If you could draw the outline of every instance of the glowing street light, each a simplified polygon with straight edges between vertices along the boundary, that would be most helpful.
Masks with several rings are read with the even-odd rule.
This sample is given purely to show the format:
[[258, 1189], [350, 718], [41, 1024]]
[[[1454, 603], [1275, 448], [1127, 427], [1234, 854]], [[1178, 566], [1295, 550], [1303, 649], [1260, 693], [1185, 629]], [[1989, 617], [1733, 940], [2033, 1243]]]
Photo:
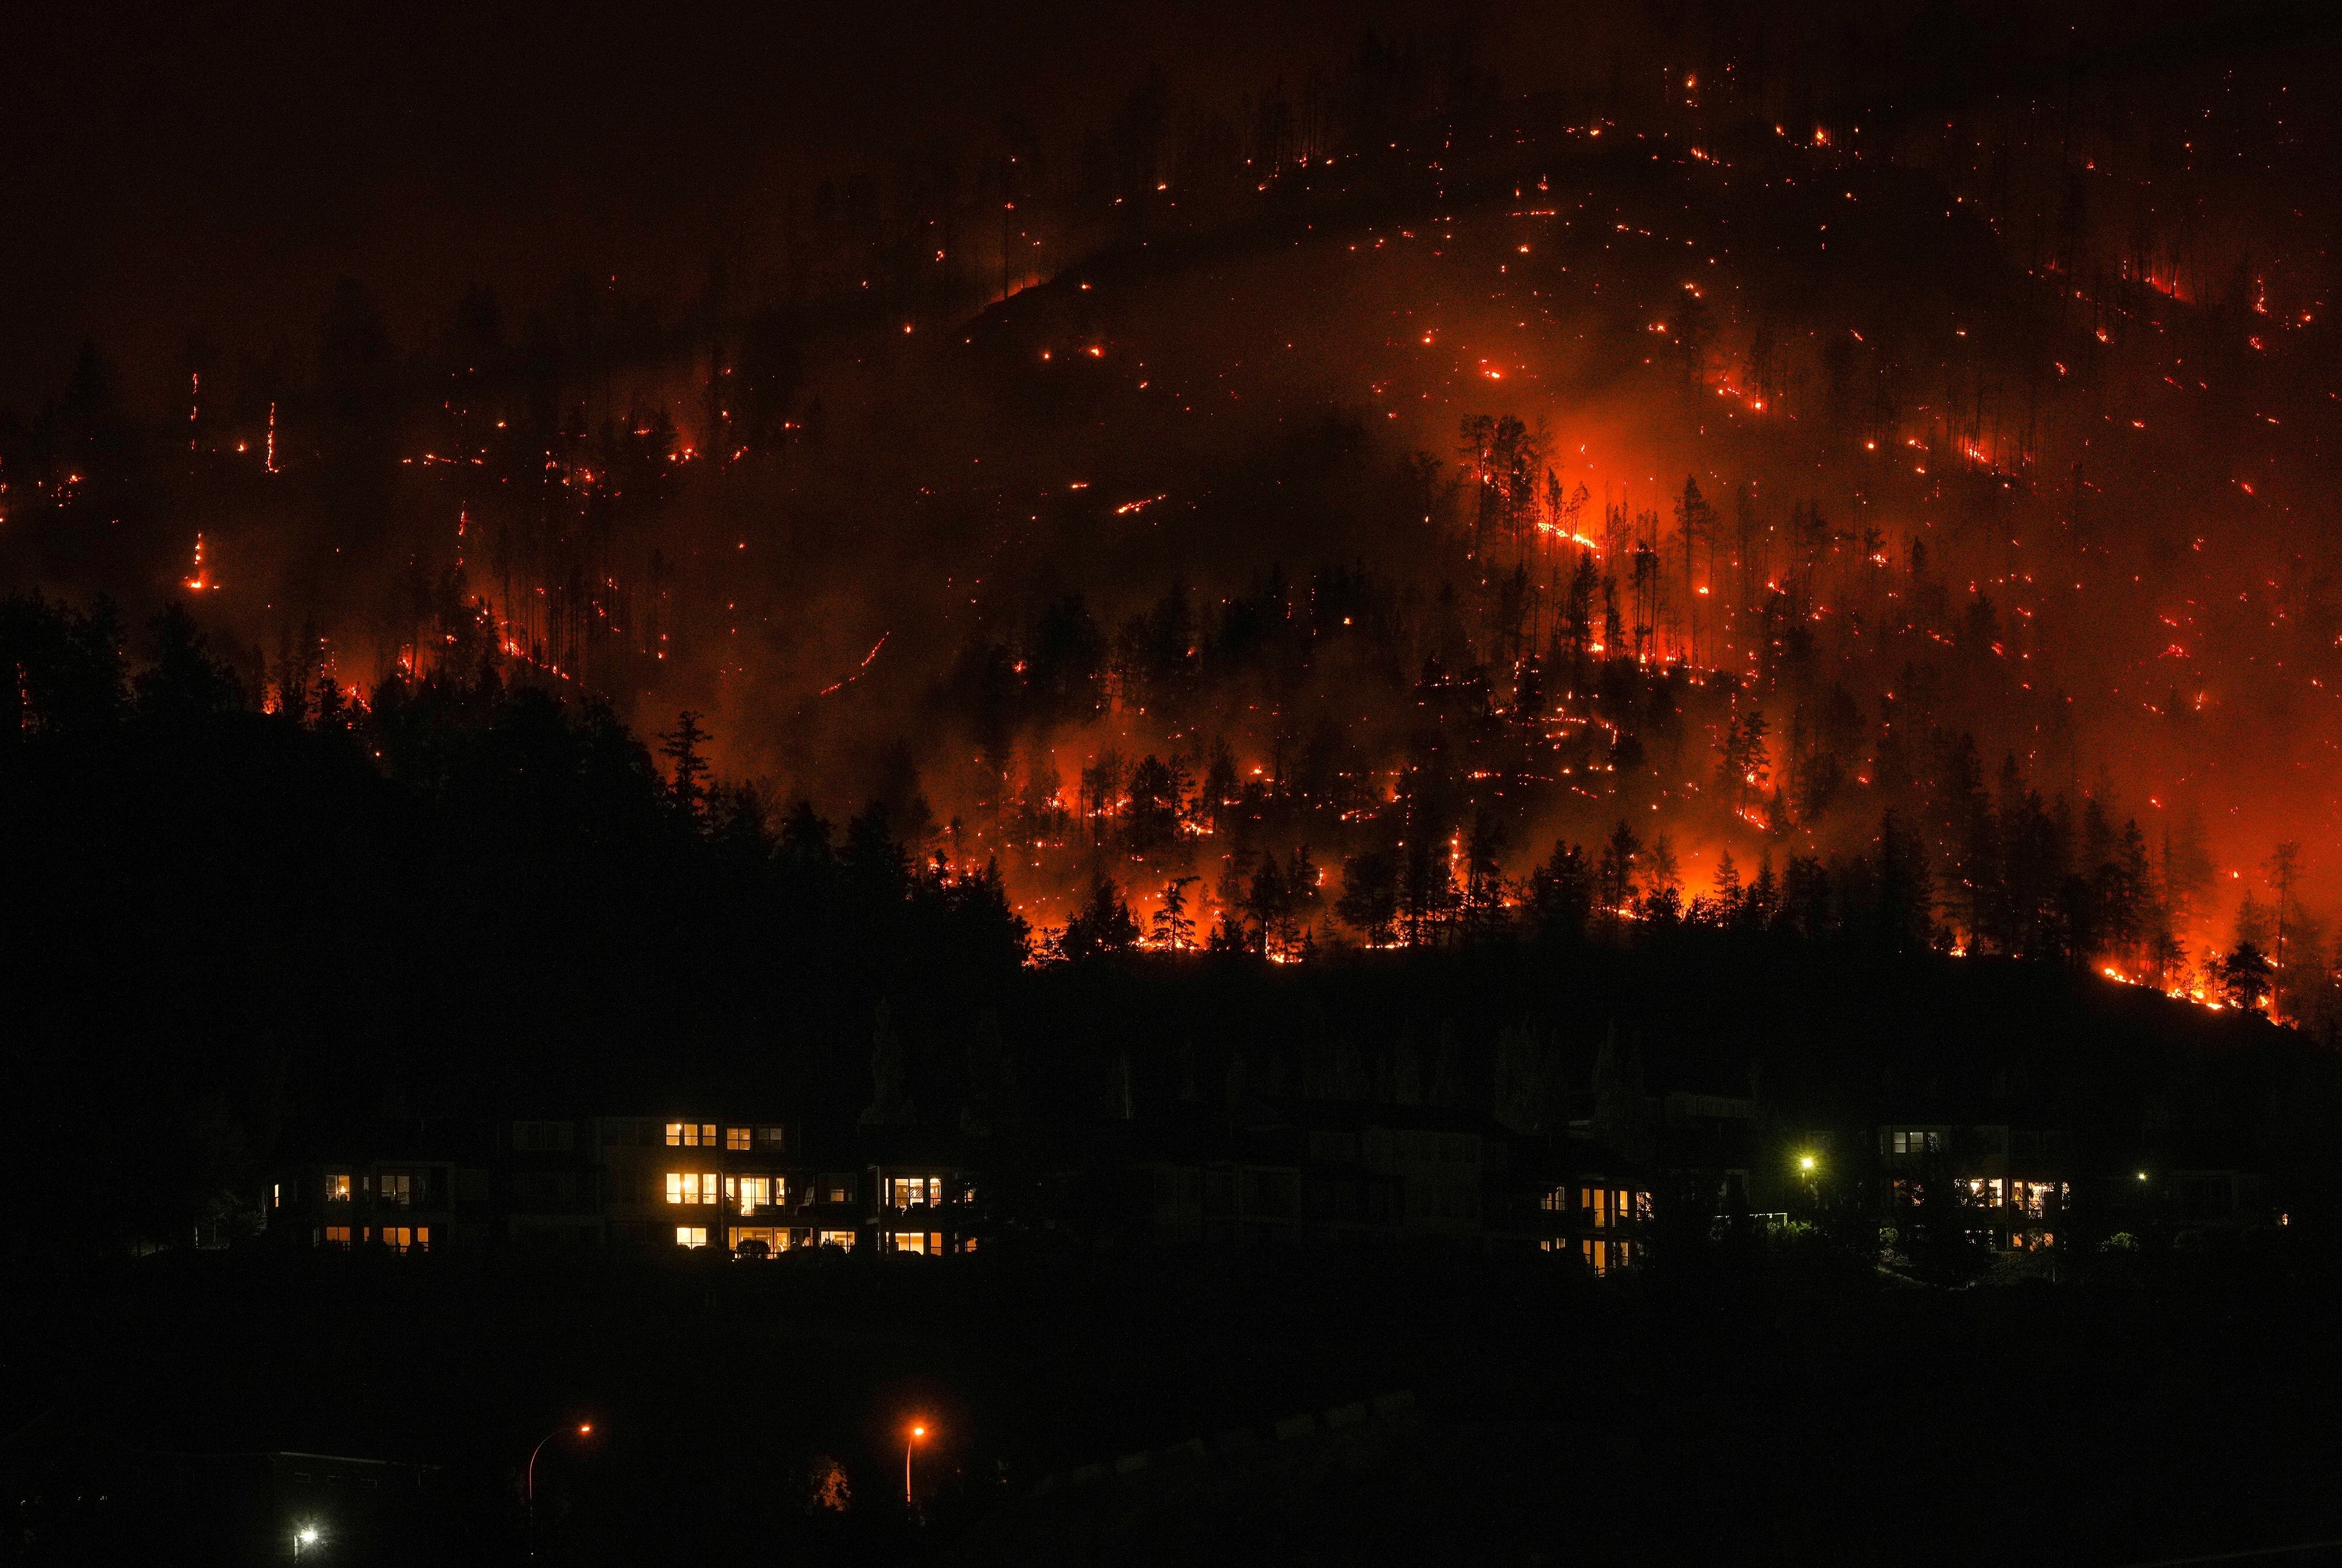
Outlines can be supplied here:
[[313, 1548], [320, 1543], [321, 1535], [315, 1524], [306, 1524], [295, 1532], [294, 1538], [294, 1556], [297, 1561], [305, 1548]]
[[913, 1453], [916, 1443], [926, 1436], [926, 1429], [924, 1423], [915, 1423], [908, 1430], [906, 1444], [906, 1502], [907, 1506], [913, 1503]]
[[[564, 1426], [546, 1434], [532, 1450], [527, 1467], [526, 1493], [527, 1500], [532, 1506], [534, 1503], [534, 1468], [538, 1455], [545, 1444], [573, 1429]], [[595, 1430], [590, 1423], [577, 1424], [574, 1429], [575, 1434], [581, 1438], [589, 1437]]]

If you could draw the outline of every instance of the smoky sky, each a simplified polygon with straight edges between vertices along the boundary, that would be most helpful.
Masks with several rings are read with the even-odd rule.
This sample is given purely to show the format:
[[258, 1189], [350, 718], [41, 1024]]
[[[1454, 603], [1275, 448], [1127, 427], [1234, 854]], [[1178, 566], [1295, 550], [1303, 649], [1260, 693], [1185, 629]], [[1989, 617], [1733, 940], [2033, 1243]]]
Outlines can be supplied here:
[[823, 175], [943, 156], [1015, 121], [1044, 138], [1099, 117], [1150, 66], [1204, 80], [1229, 66], [1266, 78], [1353, 45], [1368, 26], [1418, 30], [1455, 25], [1433, 6], [1184, 5], [468, 5], [435, 2], [391, 6], [55, 6], [15, 13], [0, 73], [0, 122], [8, 149], [0, 179], [0, 404], [21, 404], [51, 392], [85, 336], [124, 362], [133, 394], [188, 344], [301, 354], [335, 277], [360, 277], [396, 322], [422, 320], [476, 280], [526, 298], [565, 273], [617, 270], [677, 290]]
[[1442, 58], [1466, 50], [1517, 94], [1667, 65], [1672, 54], [1795, 59], [1815, 42], [1877, 33], [1847, 54], [1879, 66], [1909, 105], [2222, 55], [2261, 56], [2332, 35], [2332, 17], [2303, 5], [1826, 5], [1788, 11], [1719, 0], [1700, 5], [1505, 7], [1390, 0], [1369, 4], [1196, 0], [1176, 5], [463, 5], [428, 0], [395, 6], [53, 5], [14, 11], [0, 70], [0, 406], [23, 406], [53, 392], [80, 340], [94, 339], [122, 364], [133, 395], [160, 384], [186, 346], [301, 356], [333, 280], [355, 275], [411, 333], [475, 281], [523, 299], [545, 295], [564, 275], [620, 272], [652, 293], [680, 294], [721, 259], [756, 247], [759, 228], [823, 175], [948, 158], [1016, 126], [1060, 146], [1157, 66], [1186, 95], [1236, 94], [1337, 62], [1368, 32], [1411, 39]]

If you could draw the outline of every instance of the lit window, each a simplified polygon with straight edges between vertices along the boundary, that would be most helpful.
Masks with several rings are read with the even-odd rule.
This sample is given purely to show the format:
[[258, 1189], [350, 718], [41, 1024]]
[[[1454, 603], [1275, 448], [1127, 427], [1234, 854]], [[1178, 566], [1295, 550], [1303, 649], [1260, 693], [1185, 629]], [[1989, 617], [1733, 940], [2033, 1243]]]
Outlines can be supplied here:
[[378, 1179], [377, 1196], [383, 1203], [395, 1206], [409, 1206], [413, 1200], [413, 1176], [409, 1172], [383, 1173]]
[[329, 1174], [325, 1178], [325, 1194], [326, 1202], [349, 1202], [352, 1196], [352, 1176], [347, 1174]]
[[751, 1214], [771, 1204], [771, 1182], [769, 1178], [762, 1176], [746, 1176], [738, 1179], [737, 1200], [741, 1214]]
[[1541, 1196], [1540, 1208], [1549, 1212], [1561, 1212], [1566, 1210], [1567, 1205], [1566, 1188], [1556, 1187], [1546, 1192]]
[[281, 1183], [272, 1183], [271, 1193], [271, 1207], [282, 1207]]
[[351, 1243], [351, 1229], [348, 1225], [325, 1226], [324, 1235], [325, 1246], [347, 1249]]
[[716, 1146], [717, 1127], [714, 1124], [704, 1124], [699, 1126], [699, 1143], [701, 1146], [712, 1148]]
[[691, 1128], [681, 1123], [670, 1123], [666, 1125], [666, 1142], [668, 1146], [684, 1146], [687, 1131], [693, 1134], [696, 1141], [696, 1128]]
[[892, 1237], [893, 1250], [898, 1253], [924, 1254], [927, 1252], [927, 1234], [922, 1232], [895, 1233]]
[[[666, 1174], [666, 1202], [671, 1204], [680, 1204], [686, 1202], [684, 1184], [686, 1179], [683, 1174], [670, 1172]], [[696, 1201], [696, 1178], [693, 1183], [693, 1197]]]
[[760, 1243], [768, 1253], [776, 1253], [789, 1250], [792, 1243], [792, 1233], [785, 1228], [751, 1227], [733, 1226], [728, 1232], [730, 1249], [737, 1253], [747, 1242]]
[[708, 1233], [706, 1227], [677, 1226], [676, 1230], [676, 1244], [679, 1247], [690, 1249], [705, 1248], [708, 1243]]
[[429, 1227], [385, 1226], [381, 1228], [380, 1238], [382, 1245], [386, 1249], [402, 1253], [411, 1251], [428, 1251]]
[[819, 1244], [826, 1246], [834, 1245], [846, 1251], [851, 1251], [856, 1242], [856, 1232], [849, 1230], [824, 1230], [819, 1233]]
[[752, 1129], [746, 1127], [727, 1127], [726, 1131], [726, 1148], [735, 1151], [746, 1151], [751, 1147]]
[[721, 1189], [716, 1173], [667, 1173], [666, 1177], [666, 1200], [670, 1204], [716, 1204]]
[[728, 1203], [736, 1203], [738, 1197], [738, 1178], [727, 1175], [723, 1178], [725, 1201]]

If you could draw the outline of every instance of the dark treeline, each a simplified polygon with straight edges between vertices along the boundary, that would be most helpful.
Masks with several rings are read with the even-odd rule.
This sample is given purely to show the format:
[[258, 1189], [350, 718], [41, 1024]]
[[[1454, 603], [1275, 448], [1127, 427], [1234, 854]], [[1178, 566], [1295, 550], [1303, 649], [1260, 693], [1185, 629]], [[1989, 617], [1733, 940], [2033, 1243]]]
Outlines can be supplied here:
[[805, 808], [780, 814], [748, 791], [708, 786], [697, 725], [687, 716], [654, 755], [604, 710], [484, 672], [386, 682], [357, 704], [326, 680], [305, 701], [265, 714], [182, 611], [165, 613], [128, 653], [126, 631], [103, 604], [85, 614], [35, 598], [0, 606], [8, 683], [0, 743], [9, 879], [0, 913], [11, 1014], [6, 1097], [28, 1114], [11, 1151], [9, 1228], [21, 1239], [53, 1221], [54, 1173], [74, 1169], [83, 1198], [123, 1234], [166, 1240], [227, 1219], [250, 1200], [241, 1185], [288, 1127], [353, 1117], [474, 1118], [503, 1105], [557, 1105], [581, 1114], [616, 1100], [696, 1088], [851, 1114], [862, 1104], [872, 1009], [883, 995], [913, 1035], [991, 997], [1024, 961], [1026, 932], [989, 869], [913, 864], [876, 804], [839, 831]]

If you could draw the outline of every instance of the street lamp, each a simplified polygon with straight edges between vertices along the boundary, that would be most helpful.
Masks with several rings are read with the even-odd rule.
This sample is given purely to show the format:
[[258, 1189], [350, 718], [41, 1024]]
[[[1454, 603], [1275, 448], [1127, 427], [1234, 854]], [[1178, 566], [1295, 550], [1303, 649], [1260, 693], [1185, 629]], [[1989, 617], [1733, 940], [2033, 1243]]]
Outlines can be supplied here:
[[294, 1557], [297, 1562], [305, 1547], [315, 1547], [321, 1540], [320, 1533], [315, 1525], [308, 1524], [300, 1528], [294, 1535]]
[[[533, 1448], [527, 1466], [526, 1496], [532, 1507], [534, 1503], [534, 1467], [538, 1454], [545, 1444], [573, 1429], [565, 1426], [548, 1433]], [[590, 1423], [578, 1424], [574, 1430], [575, 1434], [582, 1438], [590, 1436], [595, 1429]]]
[[926, 1435], [926, 1427], [922, 1423], [914, 1423], [909, 1429], [906, 1443], [906, 1502], [907, 1507], [913, 1504], [913, 1476], [912, 1463], [914, 1445]]
[[557, 1437], [572, 1432], [581, 1439], [591, 1436], [595, 1429], [591, 1423], [581, 1423], [574, 1428], [565, 1426], [547, 1433], [532, 1450], [526, 1468], [525, 1493], [530, 1540], [530, 1554], [534, 1556], [535, 1499], [534, 1473], [535, 1462], [544, 1446]]
[[1806, 1153], [1798, 1157], [1797, 1167], [1807, 1182], [1810, 1205], [1817, 1211], [1818, 1207], [1818, 1161], [1815, 1154]]

